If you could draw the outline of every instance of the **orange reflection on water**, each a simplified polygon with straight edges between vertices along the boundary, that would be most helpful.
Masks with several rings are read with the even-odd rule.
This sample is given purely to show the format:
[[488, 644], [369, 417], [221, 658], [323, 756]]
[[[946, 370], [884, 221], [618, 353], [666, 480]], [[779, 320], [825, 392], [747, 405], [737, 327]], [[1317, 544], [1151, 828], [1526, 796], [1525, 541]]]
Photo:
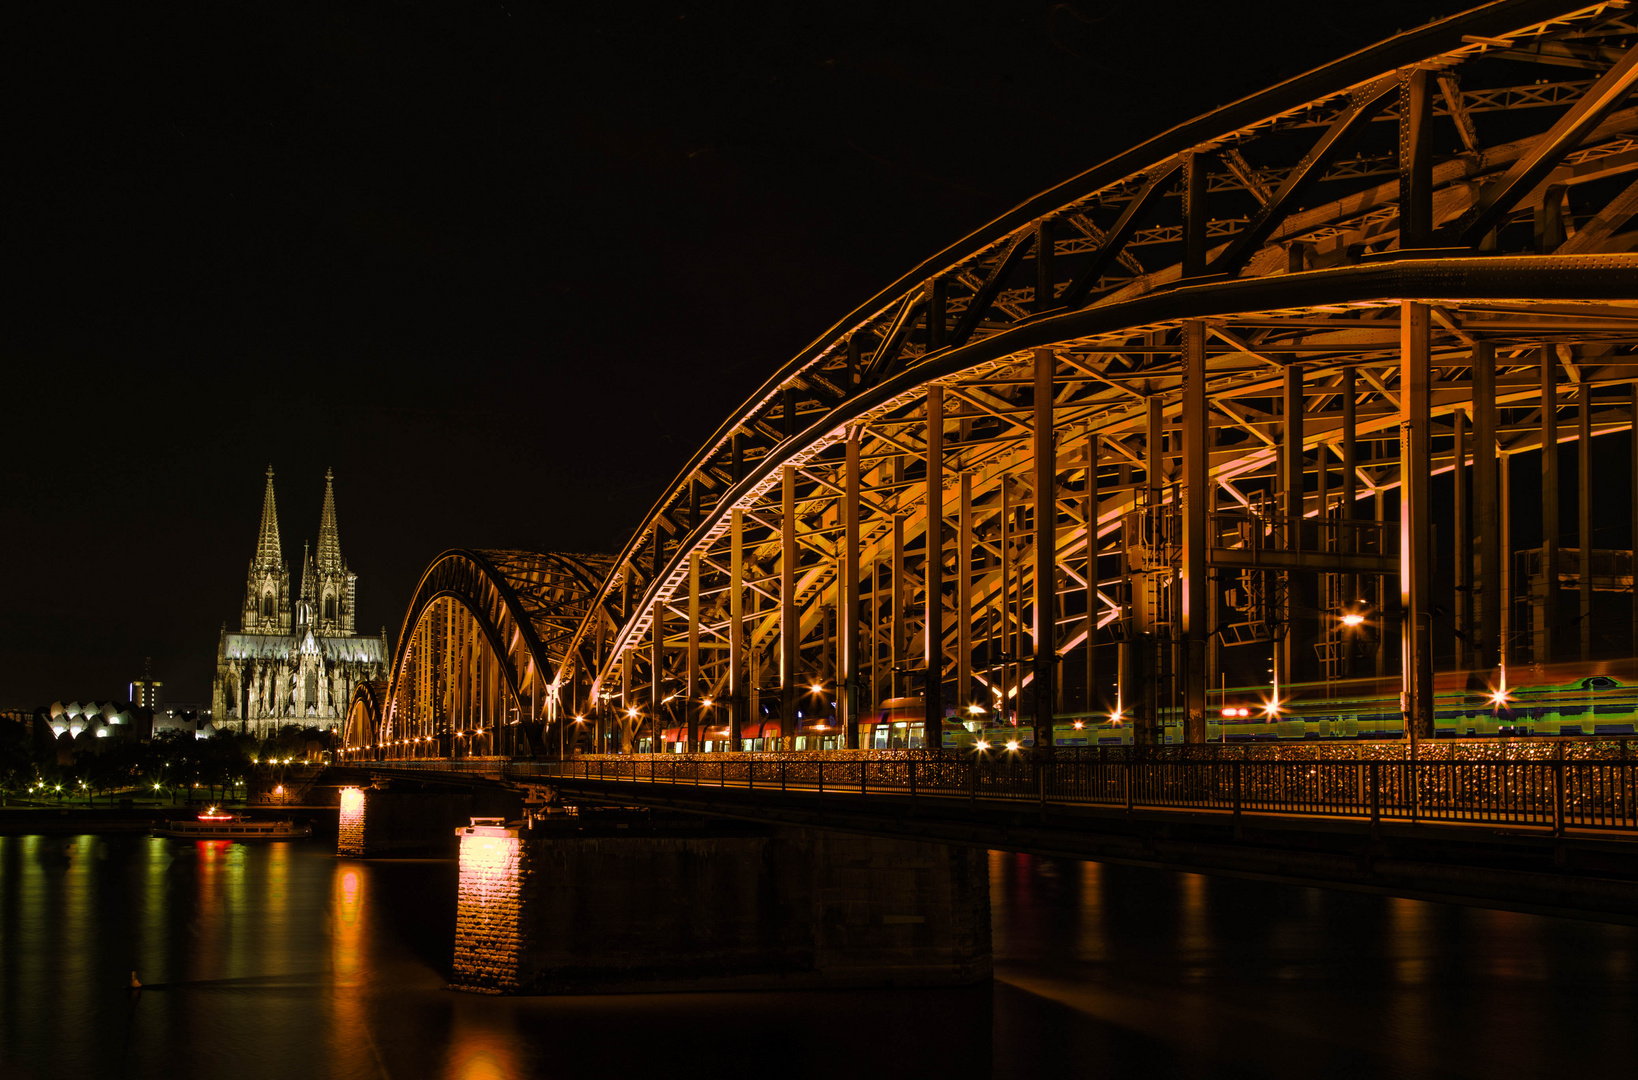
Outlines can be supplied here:
[[366, 923], [363, 914], [366, 892], [364, 875], [353, 866], [338, 867], [332, 884], [331, 917], [328, 921], [332, 976], [330, 981], [331, 1053], [347, 1075], [374, 1075], [380, 1064], [378, 1053], [369, 1025], [367, 981], [364, 977], [364, 932]]
[[1107, 935], [1105, 921], [1102, 868], [1100, 863], [1085, 861], [1080, 864], [1079, 914], [1076, 951], [1079, 959], [1089, 962], [1101, 962], [1107, 959]]
[[1183, 966], [1183, 975], [1186, 981], [1199, 982], [1209, 974], [1209, 965], [1215, 950], [1207, 918], [1209, 902], [1208, 886], [1205, 876], [1197, 874], [1184, 873], [1179, 875], [1181, 924], [1177, 946]]
[[360, 969], [360, 939], [362, 930], [360, 921], [361, 893], [359, 873], [354, 869], [347, 869], [340, 875], [336, 900], [333, 942], [333, 968], [337, 974], [350, 982], [356, 977]]
[[519, 1066], [516, 1032], [510, 1022], [510, 1011], [485, 1010], [483, 1015], [473, 1015], [471, 1009], [459, 1008], [451, 1031], [450, 1046], [443, 1074], [445, 1080], [511, 1080], [522, 1075]]
[[224, 976], [223, 940], [227, 933], [230, 919], [223, 893], [223, 870], [231, 843], [227, 841], [199, 840], [194, 842], [195, 856], [196, 919], [186, 977], [197, 979], [219, 978]]

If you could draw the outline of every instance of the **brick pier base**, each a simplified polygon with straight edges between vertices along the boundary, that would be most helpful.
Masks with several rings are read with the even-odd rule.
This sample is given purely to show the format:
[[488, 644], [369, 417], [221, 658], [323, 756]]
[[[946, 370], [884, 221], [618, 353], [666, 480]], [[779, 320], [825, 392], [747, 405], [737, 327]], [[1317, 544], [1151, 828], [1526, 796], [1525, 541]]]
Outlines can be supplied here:
[[786, 828], [751, 836], [555, 835], [539, 829], [479, 825], [460, 829], [461, 855], [453, 988], [481, 993], [581, 993], [821, 987], [962, 985], [991, 977], [987, 860], [979, 850]]

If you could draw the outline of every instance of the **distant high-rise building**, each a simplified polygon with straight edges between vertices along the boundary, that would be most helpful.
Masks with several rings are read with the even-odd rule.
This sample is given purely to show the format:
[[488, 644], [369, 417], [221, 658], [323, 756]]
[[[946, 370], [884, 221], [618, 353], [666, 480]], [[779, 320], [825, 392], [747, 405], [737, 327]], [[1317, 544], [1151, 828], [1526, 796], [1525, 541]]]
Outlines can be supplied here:
[[340, 549], [331, 471], [327, 476], [316, 552], [305, 547], [299, 597], [291, 592], [289, 567], [281, 552], [272, 470], [269, 466], [256, 551], [250, 565], [239, 633], [222, 628], [212, 710], [219, 726], [239, 722], [241, 729], [260, 734], [281, 723], [317, 723], [330, 727], [343, 720], [352, 691], [359, 682], [386, 677], [389, 664], [386, 636], [361, 636], [355, 631], [357, 577], [347, 566]]
[[151, 672], [151, 658], [145, 658], [142, 678], [131, 681], [129, 699], [134, 706], [143, 707], [157, 711], [161, 708], [163, 683], [153, 678]]

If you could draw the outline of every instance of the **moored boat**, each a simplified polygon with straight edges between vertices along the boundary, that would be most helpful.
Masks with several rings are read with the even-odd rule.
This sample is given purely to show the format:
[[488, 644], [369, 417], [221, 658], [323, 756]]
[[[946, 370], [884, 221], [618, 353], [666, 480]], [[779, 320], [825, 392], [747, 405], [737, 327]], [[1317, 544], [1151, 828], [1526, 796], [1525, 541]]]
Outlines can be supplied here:
[[220, 811], [213, 806], [192, 821], [177, 820], [158, 823], [153, 830], [153, 835], [158, 836], [191, 839], [224, 840], [281, 840], [303, 838], [311, 835], [312, 830], [309, 824], [298, 824], [288, 820], [251, 820], [243, 815]]

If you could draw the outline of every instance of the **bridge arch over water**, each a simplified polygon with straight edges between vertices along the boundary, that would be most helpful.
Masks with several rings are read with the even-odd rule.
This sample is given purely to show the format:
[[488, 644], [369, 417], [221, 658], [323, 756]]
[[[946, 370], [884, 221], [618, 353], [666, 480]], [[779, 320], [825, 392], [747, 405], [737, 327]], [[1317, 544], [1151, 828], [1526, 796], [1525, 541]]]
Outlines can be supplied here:
[[383, 688], [361, 687], [350, 709], [342, 744], [356, 757], [428, 757], [539, 753], [543, 732], [557, 717], [564, 698], [561, 679], [570, 672], [569, 650], [612, 560], [606, 556], [503, 550], [456, 549], [442, 553], [422, 574], [397, 639], [390, 682]]
[[[1638, 256], [1633, 255], [1638, 165], [1638, 27], [1617, 5], [1504, 0], [1397, 36], [1178, 126], [1042, 193], [908, 271], [785, 362], [697, 451], [589, 589], [551, 669], [565, 709], [600, 726], [608, 745], [848, 745], [879, 702], [910, 697], [927, 716], [1005, 715], [1045, 733], [1056, 718], [1123, 719], [1142, 741], [1206, 739], [1226, 681], [1278, 687], [1362, 677], [1405, 688], [1405, 729], [1432, 734], [1434, 667], [1480, 672], [1564, 660], [1587, 664], [1638, 650], [1630, 555], [1593, 537], [1592, 443], [1632, 428], [1638, 394]], [[1575, 454], [1575, 512], [1558, 514], [1561, 460]], [[488, 647], [518, 672], [526, 652], [497, 633]], [[1513, 480], [1536, 475], [1534, 532]], [[538, 716], [539, 680], [505, 683]], [[414, 605], [393, 674], [396, 709], [404, 675]]]
[[370, 680], [356, 685], [348, 705], [342, 732], [341, 749], [350, 756], [358, 757], [381, 741], [381, 719], [385, 711], [385, 702], [389, 685], [388, 680]]

